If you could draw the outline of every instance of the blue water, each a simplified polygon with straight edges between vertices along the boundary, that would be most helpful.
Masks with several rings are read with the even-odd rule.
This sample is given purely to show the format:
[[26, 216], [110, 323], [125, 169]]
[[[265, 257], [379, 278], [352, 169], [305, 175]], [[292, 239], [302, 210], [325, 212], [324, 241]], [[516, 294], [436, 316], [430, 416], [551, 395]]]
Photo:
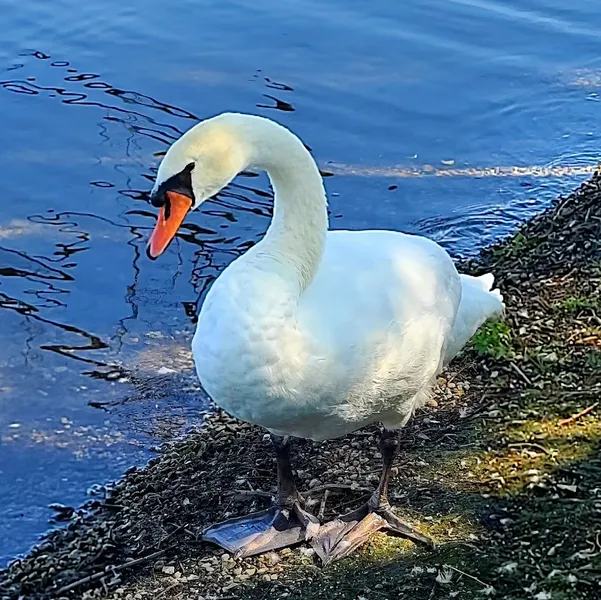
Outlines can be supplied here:
[[219, 271], [265, 232], [270, 214], [269, 190], [264, 176], [241, 178], [188, 219], [177, 242], [154, 264], [142, 252], [156, 213], [146, 199], [161, 151], [195, 121], [229, 109], [274, 117], [298, 133], [312, 149], [326, 177], [334, 228], [384, 227], [423, 233], [443, 243], [455, 256], [467, 256], [505, 234], [586, 177], [599, 158], [601, 70], [598, 40], [601, 4], [592, 2], [566, 3], [555, 0], [415, 0], [411, 3], [301, 0], [156, 2], [0, 0], [3, 28], [0, 50], [0, 202], [0, 565], [28, 549], [49, 526], [49, 503], [82, 504], [90, 487], [118, 477], [130, 465], [145, 462], [153, 445], [198, 423], [206, 403], [203, 394], [190, 381], [189, 341], [200, 298]]

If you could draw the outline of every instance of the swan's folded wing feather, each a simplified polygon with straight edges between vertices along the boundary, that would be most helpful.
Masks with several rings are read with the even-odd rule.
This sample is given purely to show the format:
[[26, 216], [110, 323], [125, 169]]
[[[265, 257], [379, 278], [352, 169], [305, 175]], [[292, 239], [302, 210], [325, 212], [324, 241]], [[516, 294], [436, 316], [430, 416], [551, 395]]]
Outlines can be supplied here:
[[504, 310], [503, 297], [498, 289], [493, 289], [494, 277], [491, 272], [478, 277], [462, 274], [460, 276], [462, 288], [462, 296], [456, 320], [451, 332], [444, 361], [447, 365], [460, 351], [483, 323], [492, 317], [501, 315]]
[[461, 296], [459, 276], [449, 255], [439, 246], [426, 238], [389, 231], [333, 231], [328, 233], [325, 253], [315, 279], [301, 297], [299, 308], [299, 326], [332, 354], [333, 359], [347, 363], [350, 368], [359, 368], [385, 358], [381, 355], [389, 353], [394, 359], [411, 365], [428, 353], [428, 360], [440, 359], [440, 351], [455, 320]]

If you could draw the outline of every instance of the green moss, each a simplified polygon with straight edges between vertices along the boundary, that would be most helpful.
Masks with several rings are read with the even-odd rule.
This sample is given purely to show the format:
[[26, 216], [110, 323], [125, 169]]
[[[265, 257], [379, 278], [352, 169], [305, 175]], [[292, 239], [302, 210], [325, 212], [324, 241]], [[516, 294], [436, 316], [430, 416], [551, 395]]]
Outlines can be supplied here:
[[492, 248], [492, 253], [493, 257], [498, 258], [513, 257], [517, 255], [522, 254], [529, 249], [535, 247], [540, 244], [540, 240], [535, 236], [526, 236], [523, 232], [519, 231], [513, 236]]
[[536, 238], [527, 238], [522, 232], [518, 232], [508, 243], [508, 247], [509, 247], [516, 251], [524, 250], [530, 246], [535, 245], [537, 241]]
[[585, 460], [594, 453], [601, 442], [601, 417], [589, 415], [568, 424], [563, 424], [561, 419], [543, 420], [532, 419], [517, 421], [501, 426], [505, 443], [503, 448], [477, 453], [462, 460], [469, 468], [468, 477], [485, 485], [498, 497], [511, 497], [536, 488], [545, 489], [547, 478], [562, 466]]
[[549, 345], [545, 348], [537, 347], [530, 347], [524, 348], [523, 354], [524, 360], [530, 363], [540, 374], [544, 375], [552, 372], [557, 369], [559, 356], [563, 348]]
[[559, 308], [564, 311], [570, 313], [578, 313], [587, 310], [594, 310], [599, 308], [599, 302], [594, 298], [577, 295], [569, 296], [563, 299], [559, 304]]
[[586, 365], [591, 368], [597, 369], [601, 369], [601, 350], [593, 349], [587, 353], [586, 358]]
[[482, 356], [490, 356], [494, 358], [511, 358], [514, 354], [512, 335], [509, 325], [503, 321], [498, 319], [491, 319], [482, 325], [475, 335], [471, 338], [469, 346], [478, 354]]

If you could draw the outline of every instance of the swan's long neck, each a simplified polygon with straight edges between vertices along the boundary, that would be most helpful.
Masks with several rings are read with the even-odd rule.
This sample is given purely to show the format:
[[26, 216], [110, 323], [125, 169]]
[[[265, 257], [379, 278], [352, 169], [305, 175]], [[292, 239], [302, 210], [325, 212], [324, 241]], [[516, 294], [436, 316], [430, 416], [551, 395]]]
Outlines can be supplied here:
[[254, 128], [250, 139], [251, 157], [250, 165], [266, 171], [272, 184], [275, 196], [273, 218], [264, 239], [256, 245], [251, 260], [262, 262], [268, 267], [276, 261], [298, 279], [300, 291], [304, 290], [312, 280], [318, 268], [323, 254], [328, 226], [327, 201], [322, 178], [314, 160], [298, 138], [284, 128], [270, 121], [262, 121], [259, 127]]

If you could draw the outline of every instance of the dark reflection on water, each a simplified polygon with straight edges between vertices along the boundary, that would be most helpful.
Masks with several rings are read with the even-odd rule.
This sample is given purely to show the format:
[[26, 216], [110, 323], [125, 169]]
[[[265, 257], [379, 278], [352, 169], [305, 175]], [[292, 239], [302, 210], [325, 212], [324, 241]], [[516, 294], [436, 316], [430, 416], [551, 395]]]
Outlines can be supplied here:
[[[579, 20], [582, 15], [548, 6], [552, 19], [540, 22], [521, 10], [508, 15], [478, 5], [424, 0], [401, 7], [386, 3], [367, 9], [355, 2], [319, 6], [320, 20], [312, 3], [269, 3], [269, 11], [236, 1], [213, 5], [186, 2], [190, 17], [157, 5], [147, 15], [118, 3], [75, 7], [63, 0], [48, 13], [45, 4], [32, 0], [22, 7], [0, 1], [6, 23], [6, 42], [0, 57], [0, 111], [4, 117], [0, 164], [3, 200], [0, 225], [0, 564], [26, 550], [47, 527], [49, 502], [82, 503], [88, 486], [118, 477], [128, 465], [146, 460], [151, 446], [200, 423], [207, 400], [195, 379], [188, 345], [202, 298], [223, 267], [262, 238], [272, 212], [272, 192], [264, 175], [246, 172], [186, 220], [169, 252], [153, 265], [145, 259], [144, 247], [157, 215], [148, 198], [160, 158], [170, 144], [195, 122], [222, 110], [241, 110], [273, 117], [298, 132], [317, 158], [328, 190], [332, 225], [337, 228], [392, 228], [432, 235], [457, 256], [471, 255], [583, 178], [560, 170], [543, 179], [534, 174], [500, 178], [481, 175], [490, 167], [569, 165], [586, 166], [595, 162], [601, 65], [591, 33]], [[461, 177], [429, 177], [452, 162]], [[601, 12], [589, 6], [583, 22], [600, 24]], [[40, 39], [42, 48], [23, 50], [19, 45]], [[188, 36], [192, 16], [203, 31]], [[485, 39], [489, 22], [501, 33]]]
[[[187, 261], [178, 250], [176, 268], [157, 273], [142, 267], [144, 246], [157, 212], [148, 205], [148, 193], [156, 173], [156, 159], [165, 152], [145, 145], [144, 138], [166, 147], [198, 118], [187, 111], [134, 91], [115, 88], [93, 73], [79, 73], [68, 61], [56, 60], [42, 51], [23, 53], [21, 57], [44, 63], [61, 76], [63, 84], [42, 84], [34, 63], [24, 61], [7, 70], [35, 71], [37, 75], [1, 80], [0, 86], [9, 93], [35, 101], [40, 97], [59, 99], [63, 105], [86, 107], [97, 112], [102, 122], [121, 126], [120, 137], [128, 137], [124, 153], [113, 153], [115, 179], [105, 167], [87, 182], [101, 194], [110, 193], [120, 208], [83, 210], [59, 193], [52, 201], [52, 208], [36, 212], [39, 202], [29, 201], [26, 217], [2, 222], [0, 253], [0, 310], [3, 315], [0, 330], [10, 341], [4, 352], [0, 351], [0, 372], [6, 385], [0, 425], [0, 472], [9, 487], [0, 486], [0, 526], [6, 533], [0, 545], [0, 561], [27, 547], [44, 528], [49, 517], [44, 508], [52, 500], [81, 502], [86, 488], [99, 476], [100, 482], [119, 473], [129, 462], [137, 462], [154, 440], [168, 439], [201, 421], [205, 398], [194, 380], [189, 351], [190, 325], [195, 321], [200, 300], [223, 266], [254, 244], [257, 237], [228, 232], [230, 226], [242, 226], [247, 233], [251, 228], [244, 214], [253, 219], [271, 216], [271, 194], [262, 179], [263, 188], [235, 182], [205, 206], [200, 224], [191, 220], [183, 225], [177, 242], [192, 246]], [[37, 390], [38, 401], [27, 401], [36, 392], [29, 379], [50, 374], [50, 388]], [[31, 494], [31, 477], [22, 477], [24, 464], [43, 482]], [[63, 423], [79, 423], [77, 437], [68, 437]], [[98, 133], [107, 143], [115, 139], [115, 132], [103, 126]], [[117, 269], [120, 282], [116, 289], [103, 289]], [[65, 390], [79, 390], [79, 401], [64, 400]], [[269, 80], [267, 86], [285, 92], [292, 88]], [[87, 167], [88, 156], [72, 162], [73, 168]], [[290, 104], [267, 95], [282, 110], [289, 110]], [[44, 167], [44, 155], [23, 158]], [[98, 458], [111, 456], [107, 468], [98, 468]], [[116, 315], [102, 323], [103, 306]], [[238, 181], [256, 180], [256, 173], [244, 173]], [[97, 250], [98, 238], [107, 237], [111, 243]], [[89, 281], [88, 269], [102, 271], [102, 275]], [[177, 291], [183, 287], [188, 300], [179, 299]], [[21, 460], [7, 461], [16, 452]], [[76, 194], [85, 195], [80, 183]], [[84, 411], [84, 404], [97, 412]], [[123, 251], [113, 252], [116, 243]]]

